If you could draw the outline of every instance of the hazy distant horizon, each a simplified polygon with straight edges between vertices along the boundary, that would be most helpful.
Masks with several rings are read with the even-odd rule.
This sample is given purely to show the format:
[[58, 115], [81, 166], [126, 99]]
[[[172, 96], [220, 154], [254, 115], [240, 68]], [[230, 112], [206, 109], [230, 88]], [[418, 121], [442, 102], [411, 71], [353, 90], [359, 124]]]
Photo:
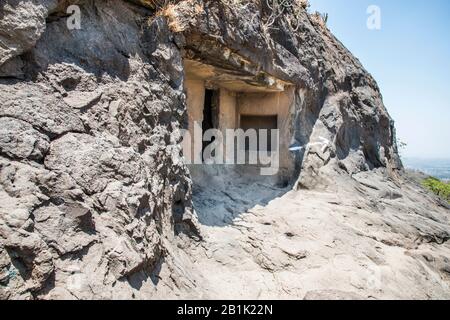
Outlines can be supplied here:
[[432, 157], [414, 156], [405, 156], [401, 155], [401, 159], [412, 160], [424, 160], [424, 161], [428, 160], [435, 161], [433, 160], [440, 161], [450, 161], [450, 157]]
[[405, 157], [401, 157], [403, 163], [406, 168], [418, 170], [435, 177], [441, 179], [446, 180], [450, 180], [450, 159], [437, 159], [423, 158]]

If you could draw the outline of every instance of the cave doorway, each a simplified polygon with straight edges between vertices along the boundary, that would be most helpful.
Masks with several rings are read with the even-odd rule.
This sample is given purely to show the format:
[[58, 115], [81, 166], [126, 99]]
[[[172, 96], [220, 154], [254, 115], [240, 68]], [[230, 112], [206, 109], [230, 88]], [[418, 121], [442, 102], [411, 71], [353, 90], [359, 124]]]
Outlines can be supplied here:
[[[202, 132], [203, 134], [207, 131], [211, 129], [218, 129], [217, 117], [218, 107], [219, 99], [218, 101], [219, 94], [218, 90], [205, 89], [205, 95], [203, 107], [203, 111]], [[205, 161], [204, 154], [206, 147], [215, 141], [214, 136], [211, 141], [202, 141], [202, 160]]]
[[[266, 151], [271, 152], [277, 146], [272, 146], [272, 130], [278, 129], [278, 115], [240, 115], [240, 128], [246, 131], [250, 129], [256, 130], [258, 139], [257, 142], [257, 150], [250, 150], [251, 147], [248, 140], [246, 140], [245, 145], [245, 151]], [[262, 130], [266, 130], [267, 134], [267, 140], [265, 144], [260, 141]]]
[[[242, 214], [257, 206], [264, 206], [274, 199], [291, 190], [288, 182], [292, 174], [293, 163], [289, 147], [291, 141], [293, 117], [292, 108], [295, 104], [296, 94], [295, 87], [281, 81], [268, 75], [263, 79], [238, 72], [205, 64], [201, 62], [185, 59], [185, 79], [184, 83], [188, 121], [187, 126], [190, 139], [183, 142], [188, 150], [183, 152], [192, 181], [192, 195], [194, 208], [201, 224], [214, 227], [231, 225]], [[220, 140], [219, 148], [206, 148], [215, 141], [201, 141], [197, 139], [200, 130], [204, 138], [208, 139], [211, 135], [204, 135], [210, 129], [216, 129]], [[250, 129], [256, 130], [257, 143], [256, 150], [249, 150], [251, 144], [246, 133]], [[211, 150], [221, 153], [216, 156], [224, 162], [215, 162], [216, 159], [204, 159]], [[259, 130], [267, 130], [266, 143], [260, 143]], [[275, 168], [273, 175], [262, 175], [262, 169]], [[236, 154], [240, 150], [245, 151], [245, 160], [242, 164], [242, 153]], [[272, 137], [278, 141], [276, 146], [272, 141]], [[276, 129], [277, 135], [276, 139], [272, 130]], [[257, 160], [253, 162], [255, 153], [252, 152], [256, 151]], [[242, 140], [241, 132], [246, 140]]]

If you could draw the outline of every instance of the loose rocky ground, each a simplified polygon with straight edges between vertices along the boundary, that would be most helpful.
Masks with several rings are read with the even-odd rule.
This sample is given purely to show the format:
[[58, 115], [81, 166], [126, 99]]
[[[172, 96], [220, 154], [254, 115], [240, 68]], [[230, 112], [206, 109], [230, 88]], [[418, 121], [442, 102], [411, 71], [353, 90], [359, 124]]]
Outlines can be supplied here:
[[[282, 189], [272, 186], [273, 200], [266, 205], [256, 205], [241, 214], [227, 217], [233, 222], [224, 223], [223, 216], [213, 224], [211, 219], [200, 228], [205, 240], [191, 248], [187, 255], [191, 257], [201, 277], [198, 290], [206, 298], [279, 299], [323, 299], [450, 299], [450, 293], [450, 224], [450, 212], [444, 204], [412, 182], [399, 186], [379, 172], [375, 173], [361, 173], [346, 181], [336, 181], [336, 188], [323, 191], [291, 191], [279, 196]], [[210, 190], [220, 194], [220, 185], [233, 197], [232, 203], [245, 203], [252, 199], [251, 191], [246, 193], [239, 190], [239, 179], [233, 188], [229, 181], [236, 179], [223, 177], [220, 184], [209, 183]], [[216, 209], [206, 206], [212, 216], [218, 215]], [[200, 206], [200, 217], [205, 214], [205, 206]], [[198, 203], [204, 203], [205, 199], [193, 199]], [[223, 212], [220, 204], [216, 204], [219, 212]]]

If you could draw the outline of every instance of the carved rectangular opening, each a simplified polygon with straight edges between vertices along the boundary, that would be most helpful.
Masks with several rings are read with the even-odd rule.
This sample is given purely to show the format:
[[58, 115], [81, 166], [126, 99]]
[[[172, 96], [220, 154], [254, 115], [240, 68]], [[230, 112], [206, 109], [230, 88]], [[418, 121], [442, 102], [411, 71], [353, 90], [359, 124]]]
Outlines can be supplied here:
[[[246, 151], [272, 151], [272, 142], [271, 129], [278, 129], [278, 115], [240, 115], [240, 127], [245, 131], [251, 129], [255, 129], [258, 137], [257, 144], [257, 150], [252, 150], [250, 145], [248, 139], [246, 139], [245, 148]], [[263, 133], [262, 129], [267, 131], [267, 141], [265, 142], [260, 140]]]
[[[230, 70], [196, 61], [185, 59], [185, 78], [184, 82], [188, 120], [188, 139], [183, 141], [183, 154], [193, 181], [193, 196], [194, 206], [201, 223], [213, 226], [222, 225], [232, 222], [238, 215], [254, 205], [263, 203], [288, 189], [288, 180], [293, 169], [293, 159], [289, 149], [292, 138], [292, 107], [295, 102], [295, 87], [288, 84], [267, 74], [263, 75], [259, 72], [253, 75], [247, 70]], [[263, 175], [262, 171], [273, 168], [273, 175]], [[216, 129], [217, 138], [208, 134], [209, 129]]]
[[[203, 111], [202, 132], [204, 133], [209, 130], [218, 128], [218, 122], [217, 115], [219, 106], [219, 94], [218, 90], [205, 89], [205, 95], [203, 107]], [[214, 140], [210, 141], [203, 141], [202, 146], [202, 154], [206, 147], [214, 141]]]

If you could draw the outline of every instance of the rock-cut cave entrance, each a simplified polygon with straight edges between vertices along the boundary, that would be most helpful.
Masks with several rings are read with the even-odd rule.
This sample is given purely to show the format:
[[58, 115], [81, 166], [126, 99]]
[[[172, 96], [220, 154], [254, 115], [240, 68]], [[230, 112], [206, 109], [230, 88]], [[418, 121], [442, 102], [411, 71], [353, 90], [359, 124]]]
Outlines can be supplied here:
[[[189, 121], [188, 128], [191, 137], [187, 143], [189, 152], [184, 152], [194, 185], [193, 192], [194, 207], [202, 224], [210, 226], [224, 226], [230, 224], [241, 214], [257, 205], [264, 205], [285, 193], [290, 189], [288, 182], [293, 170], [293, 159], [289, 149], [292, 130], [292, 110], [294, 102], [294, 89], [287, 85], [260, 83], [248, 75], [242, 75], [196, 61], [185, 59], [185, 88]], [[206, 164], [202, 153], [214, 140], [199, 143], [195, 141], [195, 130], [201, 130], [201, 134], [213, 128], [223, 132], [223, 138], [227, 129], [242, 130], [254, 129], [258, 132], [265, 129], [268, 134], [267, 141], [261, 143], [259, 134], [256, 147], [257, 151], [278, 152], [277, 172], [272, 175], [261, 175], [261, 164], [231, 164], [225, 159], [228, 155], [224, 154], [224, 161], [228, 164]], [[272, 141], [271, 129], [278, 129], [278, 139], [274, 145]], [[246, 138], [245, 143], [245, 152], [254, 151], [248, 142]], [[229, 141], [223, 140], [224, 152]], [[201, 165], [195, 159], [201, 159]]]
[[[254, 129], [258, 133], [257, 138], [256, 150], [252, 150], [252, 147], [246, 139], [245, 147], [246, 151], [266, 151], [271, 152], [275, 150], [277, 146], [272, 146], [272, 129], [278, 129], [278, 115], [240, 115], [240, 128], [246, 131], [250, 129]], [[260, 139], [260, 134], [261, 130], [266, 130], [263, 132], [267, 132], [267, 140], [264, 144]]]
[[[218, 90], [205, 89], [205, 95], [203, 107], [203, 120], [201, 124], [202, 132], [206, 132], [210, 129], [218, 129], [217, 122], [217, 118], [218, 100], [219, 94]], [[202, 160], [205, 161], [203, 154], [207, 146], [213, 142], [215, 138], [212, 138], [212, 141], [203, 141], [202, 146]]]

